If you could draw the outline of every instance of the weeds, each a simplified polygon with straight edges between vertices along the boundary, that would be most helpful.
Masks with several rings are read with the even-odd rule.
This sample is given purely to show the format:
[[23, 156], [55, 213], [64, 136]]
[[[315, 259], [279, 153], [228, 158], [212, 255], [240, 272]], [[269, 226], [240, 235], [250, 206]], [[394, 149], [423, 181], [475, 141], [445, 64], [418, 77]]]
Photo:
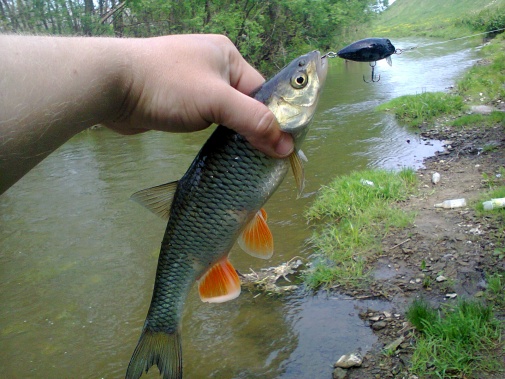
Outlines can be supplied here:
[[407, 95], [399, 97], [377, 107], [377, 110], [386, 111], [392, 111], [398, 119], [412, 126], [418, 126], [424, 122], [429, 122], [435, 118], [445, 115], [459, 114], [463, 109], [464, 105], [463, 98], [457, 95], [448, 94], [440, 92], [427, 92], [416, 95]]
[[488, 115], [476, 114], [463, 115], [452, 122], [452, 126], [459, 128], [464, 128], [468, 126], [480, 125], [484, 127], [494, 126], [498, 124], [505, 125], [505, 112], [495, 111]]
[[381, 238], [391, 229], [406, 227], [412, 223], [414, 214], [405, 212], [394, 207], [394, 203], [404, 200], [412, 193], [417, 181], [414, 169], [404, 169], [397, 173], [385, 170], [368, 170], [357, 172], [338, 178], [327, 187], [323, 187], [318, 197], [306, 213], [306, 218], [310, 221], [322, 221], [325, 225], [319, 230], [315, 231], [311, 239], [318, 258], [312, 269], [306, 276], [305, 281], [311, 288], [328, 287], [337, 284], [357, 285], [365, 283], [367, 259], [379, 250]]
[[407, 311], [406, 316], [419, 332], [415, 351], [412, 358], [412, 373], [427, 378], [451, 378], [472, 377], [473, 373], [496, 371], [502, 369], [500, 361], [493, 355], [493, 350], [499, 347], [503, 327], [499, 321], [495, 319], [491, 307], [476, 301], [463, 300], [452, 306], [447, 306], [437, 311], [422, 299], [413, 302]]

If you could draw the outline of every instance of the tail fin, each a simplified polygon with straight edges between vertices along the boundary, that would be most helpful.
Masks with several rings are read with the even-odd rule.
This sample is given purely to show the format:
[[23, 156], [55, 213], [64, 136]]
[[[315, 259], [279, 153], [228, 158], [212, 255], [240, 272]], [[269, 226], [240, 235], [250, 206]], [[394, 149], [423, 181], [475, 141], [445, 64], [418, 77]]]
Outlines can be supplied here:
[[163, 379], [182, 379], [182, 354], [180, 332], [179, 330], [172, 334], [161, 331], [152, 331], [144, 328], [138, 343], [132, 356], [126, 374], [126, 379], [139, 379], [145, 370], [146, 374], [150, 367], [156, 364]]

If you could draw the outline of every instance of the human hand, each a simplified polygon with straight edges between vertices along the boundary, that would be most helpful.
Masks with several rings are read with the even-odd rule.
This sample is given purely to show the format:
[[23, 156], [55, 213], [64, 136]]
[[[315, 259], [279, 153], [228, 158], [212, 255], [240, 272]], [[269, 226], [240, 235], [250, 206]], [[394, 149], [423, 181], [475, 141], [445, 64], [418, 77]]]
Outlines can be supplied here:
[[150, 129], [175, 132], [189, 132], [201, 130], [213, 123], [225, 125], [242, 135], [255, 147], [267, 154], [276, 157], [286, 157], [293, 149], [292, 137], [281, 131], [273, 113], [264, 105], [247, 95], [264, 82], [263, 77], [245, 61], [231, 41], [226, 37], [218, 35], [174, 35], [145, 39], [127, 39], [125, 47], [129, 58], [125, 73], [127, 87], [123, 92], [127, 94], [116, 117], [104, 125], [124, 134], [132, 134], [142, 132]]

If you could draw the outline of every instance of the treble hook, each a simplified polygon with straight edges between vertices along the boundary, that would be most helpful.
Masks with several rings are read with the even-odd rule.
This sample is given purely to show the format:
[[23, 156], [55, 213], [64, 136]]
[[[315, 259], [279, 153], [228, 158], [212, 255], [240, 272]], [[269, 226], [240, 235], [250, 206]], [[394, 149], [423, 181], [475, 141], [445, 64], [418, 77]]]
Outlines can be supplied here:
[[365, 76], [363, 74], [363, 81], [367, 83], [375, 82], [379, 82], [380, 80], [380, 74], [377, 79], [375, 78], [374, 74], [374, 70], [377, 62], [376, 61], [374, 62], [369, 62], [370, 67], [372, 68], [371, 75], [371, 81], [369, 81], [365, 80]]

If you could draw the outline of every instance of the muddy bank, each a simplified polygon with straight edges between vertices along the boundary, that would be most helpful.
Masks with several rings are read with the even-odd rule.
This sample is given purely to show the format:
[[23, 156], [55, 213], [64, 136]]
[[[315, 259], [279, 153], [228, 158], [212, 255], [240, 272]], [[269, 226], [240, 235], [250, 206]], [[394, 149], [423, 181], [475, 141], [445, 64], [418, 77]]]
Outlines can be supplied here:
[[[409, 362], [413, 349], [414, 335], [411, 327], [404, 319], [405, 308], [414, 298], [422, 296], [435, 305], [461, 298], [482, 297], [486, 286], [485, 275], [505, 271], [505, 261], [492, 254], [497, 246], [502, 246], [501, 227], [490, 217], [476, 215], [473, 206], [492, 185], [505, 185], [505, 180], [500, 171], [505, 166], [504, 143], [504, 124], [483, 128], [478, 124], [460, 131], [447, 126], [439, 127], [428, 125], [421, 126], [420, 133], [424, 138], [445, 140], [445, 150], [425, 161], [425, 168], [418, 170], [419, 192], [401, 205], [404, 210], [417, 212], [414, 225], [409, 228], [392, 232], [383, 239], [382, 254], [369, 264], [374, 273], [371, 286], [365, 290], [352, 290], [351, 294], [358, 297], [375, 296], [388, 299], [392, 308], [387, 312], [378, 312], [372, 309], [363, 311], [360, 315], [371, 327], [378, 337], [378, 341], [370, 352], [365, 355], [361, 367], [344, 370], [337, 369], [333, 376], [340, 378], [360, 379], [383, 378], [415, 378], [408, 373]], [[436, 209], [433, 204], [456, 198], [465, 198], [469, 206], [455, 209]], [[431, 183], [434, 171], [440, 173], [440, 181], [436, 184]], [[500, 374], [479, 377], [496, 379], [504, 377]], [[499, 312], [498, 317], [505, 318]]]

